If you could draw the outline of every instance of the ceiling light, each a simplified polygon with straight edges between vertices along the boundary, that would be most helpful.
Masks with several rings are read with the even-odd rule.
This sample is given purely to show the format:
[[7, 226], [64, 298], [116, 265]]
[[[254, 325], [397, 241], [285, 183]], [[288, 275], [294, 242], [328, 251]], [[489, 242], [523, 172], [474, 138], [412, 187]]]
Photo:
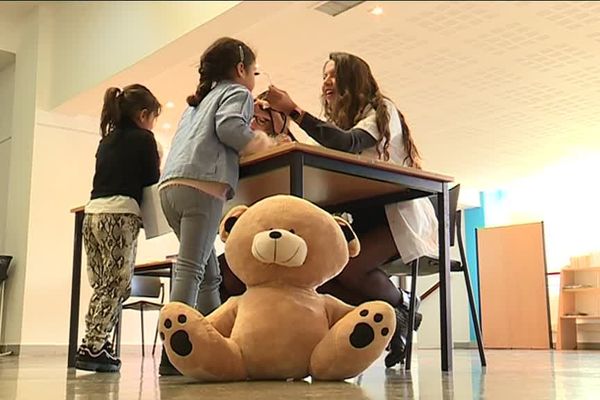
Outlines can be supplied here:
[[326, 1], [314, 8], [319, 11], [334, 17], [345, 12], [354, 7], [355, 7], [364, 2], [365, 1]]
[[382, 15], [384, 11], [382, 7], [378, 6], [374, 8], [369, 12], [372, 14], [377, 16]]
[[176, 107], [175, 106], [174, 102], [170, 101], [169, 101], [165, 104], [166, 108], [170, 108], [169, 109]]
[[164, 123], [162, 126], [163, 129], [168, 130], [171, 128], [171, 124], [167, 123]]

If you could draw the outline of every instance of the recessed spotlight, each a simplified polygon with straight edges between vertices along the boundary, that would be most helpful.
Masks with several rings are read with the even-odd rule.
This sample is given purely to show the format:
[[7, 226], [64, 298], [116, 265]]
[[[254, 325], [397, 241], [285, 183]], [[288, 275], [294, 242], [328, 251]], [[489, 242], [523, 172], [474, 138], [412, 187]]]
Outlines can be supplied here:
[[383, 14], [384, 12], [383, 8], [379, 6], [378, 6], [374, 8], [369, 12], [372, 14], [378, 16]]
[[171, 128], [171, 124], [167, 123], [164, 123], [162, 126], [163, 129], [168, 130]]
[[170, 108], [169, 109], [176, 107], [175, 106], [174, 102], [170, 101], [169, 101], [165, 104], [166, 108]]

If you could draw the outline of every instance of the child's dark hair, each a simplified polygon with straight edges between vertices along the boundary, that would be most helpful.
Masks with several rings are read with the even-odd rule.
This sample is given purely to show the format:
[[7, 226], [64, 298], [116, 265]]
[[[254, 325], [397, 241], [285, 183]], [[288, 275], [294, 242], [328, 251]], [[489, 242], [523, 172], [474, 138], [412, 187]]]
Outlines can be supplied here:
[[133, 84], [120, 89], [115, 87], [111, 87], [106, 90], [104, 97], [104, 102], [101, 115], [100, 129], [102, 137], [106, 137], [125, 122], [130, 121], [134, 121], [143, 109], [158, 116], [161, 111], [161, 105], [155, 96], [145, 86], [138, 84]]
[[254, 52], [246, 44], [239, 40], [227, 37], [223, 37], [216, 41], [202, 54], [198, 71], [200, 75], [200, 80], [195, 93], [187, 97], [187, 103], [193, 107], [197, 107], [214, 86], [214, 84], [225, 79], [232, 79], [235, 67], [241, 62], [246, 69], [251, 66], [255, 61], [256, 57]]

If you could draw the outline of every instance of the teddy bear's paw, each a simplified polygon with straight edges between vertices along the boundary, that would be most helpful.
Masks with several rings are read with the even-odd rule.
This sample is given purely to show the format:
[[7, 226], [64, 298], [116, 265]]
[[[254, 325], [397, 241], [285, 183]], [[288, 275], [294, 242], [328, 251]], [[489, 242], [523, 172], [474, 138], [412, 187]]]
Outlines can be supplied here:
[[370, 366], [374, 361], [378, 359], [389, 342], [396, 327], [395, 310], [388, 304], [382, 301], [373, 301], [362, 304], [349, 312], [336, 323], [314, 350], [311, 356], [310, 373], [316, 380], [336, 380], [347, 379], [358, 375]]
[[185, 304], [177, 302], [173, 302], [165, 305], [160, 312], [159, 327], [159, 331], [160, 337], [168, 351], [170, 351], [170, 355], [177, 356], [182, 358], [191, 355], [198, 346], [198, 333], [202, 331], [200, 327], [205, 327], [205, 319], [197, 310]]
[[[192, 353], [193, 349], [193, 345], [185, 328], [185, 324], [187, 323], [187, 316], [184, 314], [179, 314], [175, 320], [171, 320], [171, 318], [166, 318], [163, 323], [163, 327], [164, 331], [171, 333], [169, 341], [169, 344], [174, 353], [175, 353], [179, 356], [184, 357]], [[160, 332], [161, 340], [165, 341], [165, 334], [163, 331]]]
[[390, 328], [396, 321], [392, 320], [389, 313], [370, 310], [367, 308], [360, 307], [359, 315], [361, 318], [355, 325], [353, 330], [349, 337], [349, 339], [351, 346], [357, 349], [361, 349], [367, 347], [376, 340], [377, 336], [384, 338], [390, 334]]

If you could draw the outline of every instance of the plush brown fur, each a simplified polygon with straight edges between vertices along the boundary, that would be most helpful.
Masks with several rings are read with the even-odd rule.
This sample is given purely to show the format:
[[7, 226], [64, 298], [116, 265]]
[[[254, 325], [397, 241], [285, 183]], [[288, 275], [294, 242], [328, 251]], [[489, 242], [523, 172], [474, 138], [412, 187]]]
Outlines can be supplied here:
[[231, 381], [253, 379], [302, 379], [309, 375], [319, 380], [342, 380], [358, 375], [378, 358], [387, 345], [395, 329], [395, 315], [391, 306], [381, 301], [368, 302], [354, 308], [330, 296], [317, 294], [315, 288], [341, 272], [351, 256], [356, 256], [360, 250], [359, 241], [346, 221], [336, 218], [309, 202], [296, 197], [279, 195], [265, 199], [250, 207], [238, 206], [225, 215], [219, 232], [225, 243], [225, 255], [232, 270], [249, 288], [243, 295], [231, 298], [206, 318], [189, 306], [176, 302], [165, 305], [160, 316], [160, 331], [168, 357], [175, 367], [185, 375], [204, 381]]

